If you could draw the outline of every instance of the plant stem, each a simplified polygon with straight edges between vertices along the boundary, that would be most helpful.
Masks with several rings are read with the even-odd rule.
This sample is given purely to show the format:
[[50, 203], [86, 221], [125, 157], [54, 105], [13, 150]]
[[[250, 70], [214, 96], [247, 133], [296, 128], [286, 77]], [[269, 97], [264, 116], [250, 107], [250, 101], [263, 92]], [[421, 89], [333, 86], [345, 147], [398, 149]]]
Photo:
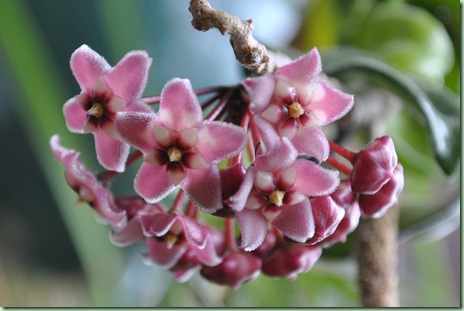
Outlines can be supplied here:
[[358, 280], [360, 292], [361, 303], [363, 307], [399, 307], [397, 264], [397, 248], [398, 220], [399, 212], [397, 206], [393, 206], [380, 219], [362, 219], [358, 225], [356, 244], [358, 268]]

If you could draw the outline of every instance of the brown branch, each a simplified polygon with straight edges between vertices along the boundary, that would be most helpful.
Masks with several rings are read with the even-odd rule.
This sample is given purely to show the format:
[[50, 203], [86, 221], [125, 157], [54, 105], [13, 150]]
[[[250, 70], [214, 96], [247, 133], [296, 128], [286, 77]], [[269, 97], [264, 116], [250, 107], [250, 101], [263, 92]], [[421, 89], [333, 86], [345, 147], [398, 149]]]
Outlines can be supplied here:
[[231, 44], [237, 60], [246, 68], [258, 73], [263, 73], [269, 71], [269, 56], [266, 47], [253, 38], [251, 33], [253, 29], [252, 19], [244, 21], [233, 15], [212, 8], [210, 4], [207, 0], [190, 0], [189, 10], [192, 15], [192, 26], [199, 31], [207, 31], [212, 28], [218, 29], [222, 35], [229, 34]]
[[362, 306], [367, 307], [399, 307], [397, 264], [397, 247], [398, 223], [398, 206], [392, 206], [385, 215], [378, 219], [365, 219], [361, 220], [357, 229], [357, 250], [358, 272], [358, 279]]

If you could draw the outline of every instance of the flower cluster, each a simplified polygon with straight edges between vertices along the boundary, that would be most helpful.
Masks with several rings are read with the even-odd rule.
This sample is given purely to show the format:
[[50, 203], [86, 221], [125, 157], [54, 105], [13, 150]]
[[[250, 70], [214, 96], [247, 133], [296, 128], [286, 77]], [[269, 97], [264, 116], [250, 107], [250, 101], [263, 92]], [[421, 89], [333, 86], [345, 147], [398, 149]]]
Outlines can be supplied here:
[[[97, 160], [105, 170], [95, 174], [87, 170], [78, 157], [80, 152], [62, 147], [58, 134], [51, 138], [50, 145], [55, 157], [64, 165], [66, 182], [78, 193], [79, 201], [88, 203], [99, 217], [111, 226], [110, 241], [121, 247], [138, 242], [146, 243], [146, 260], [170, 271], [176, 280], [185, 282], [196, 270], [208, 280], [235, 288], [263, 273], [275, 277], [295, 278], [312, 267], [321, 255], [324, 248], [338, 242], [345, 242], [347, 235], [357, 227], [360, 217], [380, 217], [396, 202], [404, 184], [402, 167], [398, 162], [392, 139], [386, 136], [378, 138], [356, 153], [329, 140], [322, 128], [346, 115], [354, 104], [353, 96], [336, 89], [322, 77], [321, 59], [316, 49], [270, 73], [247, 79], [233, 87], [214, 87], [195, 90], [189, 80], [174, 78], [165, 85], [160, 96], [142, 97], [152, 60], [145, 51], [131, 51], [115, 67], [111, 67], [104, 58], [84, 44], [74, 52], [71, 58], [71, 69], [83, 91], [65, 103], [63, 110], [68, 130], [77, 133], [94, 133]], [[116, 196], [111, 189], [112, 179], [143, 158], [134, 181], [134, 193], [130, 196]], [[223, 219], [223, 226], [209, 224], [200, 216], [204, 212]], [[209, 94], [210, 98], [200, 103], [200, 96]], [[336, 157], [344, 157], [349, 166]], [[236, 237], [236, 223], [241, 231]]]

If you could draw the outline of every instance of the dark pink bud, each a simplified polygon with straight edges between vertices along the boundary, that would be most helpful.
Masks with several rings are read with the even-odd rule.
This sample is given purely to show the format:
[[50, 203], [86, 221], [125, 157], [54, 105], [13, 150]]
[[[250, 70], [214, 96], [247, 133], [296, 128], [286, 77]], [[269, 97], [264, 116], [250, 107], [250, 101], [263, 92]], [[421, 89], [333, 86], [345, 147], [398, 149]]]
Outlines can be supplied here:
[[263, 264], [261, 269], [264, 274], [273, 277], [282, 277], [294, 279], [301, 273], [309, 271], [322, 254], [322, 247], [315, 245], [309, 245], [287, 244], [282, 247], [275, 249], [268, 257], [263, 260]]
[[359, 201], [359, 205], [363, 214], [368, 215], [374, 218], [381, 217], [388, 209], [388, 208], [397, 203], [400, 194], [403, 189], [404, 185], [404, 180], [403, 167], [399, 163], [393, 172], [393, 176], [379, 191], [372, 195], [360, 195]]
[[219, 265], [213, 267], [203, 266], [200, 272], [202, 276], [211, 281], [223, 285], [231, 286], [235, 291], [244, 283], [255, 279], [259, 275], [261, 266], [261, 260], [258, 258], [248, 253], [240, 252], [231, 252], [225, 254], [222, 261]]
[[352, 191], [351, 186], [351, 181], [348, 179], [344, 179], [346, 180], [342, 180], [336, 190], [332, 193], [330, 195], [335, 202], [346, 209], [350, 207], [356, 200], [356, 194]]
[[345, 243], [348, 235], [356, 229], [359, 223], [360, 216], [361, 214], [358, 202], [354, 201], [349, 207], [345, 207], [345, 214], [343, 218], [332, 235], [329, 236], [320, 243], [324, 247], [328, 247], [334, 244], [339, 242], [341, 243]]
[[353, 164], [353, 169], [351, 177], [352, 189], [354, 192], [364, 194], [374, 194], [393, 177], [393, 171], [397, 165], [397, 156], [392, 139], [388, 136], [382, 136], [369, 144], [362, 150], [357, 155]]
[[329, 196], [322, 196], [320, 197], [314, 197], [310, 199], [311, 207], [313, 213], [315, 225], [315, 233], [312, 238], [311, 238], [305, 242], [312, 245], [321, 241], [332, 234], [336, 229], [345, 214], [345, 210], [340, 206]]

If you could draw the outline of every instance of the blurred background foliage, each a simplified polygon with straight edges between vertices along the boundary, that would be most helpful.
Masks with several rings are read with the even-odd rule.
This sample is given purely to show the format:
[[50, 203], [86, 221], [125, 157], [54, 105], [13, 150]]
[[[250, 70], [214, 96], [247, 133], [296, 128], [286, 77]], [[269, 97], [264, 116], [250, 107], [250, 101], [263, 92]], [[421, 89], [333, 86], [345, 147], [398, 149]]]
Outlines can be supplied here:
[[[114, 65], [128, 50], [144, 49], [154, 58], [145, 95], [156, 95], [171, 77], [189, 78], [194, 87], [237, 84], [245, 75], [236, 61], [227, 39], [214, 30], [202, 34], [191, 27], [187, 0], [133, 0], [0, 0], [0, 7], [0, 173], [0, 306], [103, 306], [107, 307], [152, 306], [192, 307], [197, 306], [264, 307], [359, 306], [356, 282], [356, 264], [353, 258], [353, 233], [347, 242], [325, 250], [323, 256], [310, 272], [299, 276], [295, 281], [274, 279], [263, 276], [235, 291], [206, 282], [196, 275], [186, 284], [173, 283], [170, 275], [158, 268], [144, 265], [140, 254], [144, 251], [144, 244], [121, 249], [113, 246], [108, 239], [108, 227], [97, 223], [91, 209], [84, 205], [73, 206], [76, 196], [64, 181], [63, 170], [49, 151], [48, 140], [55, 132], [63, 136], [63, 145], [82, 151], [82, 159], [88, 168], [97, 170], [91, 136], [68, 134], [62, 114], [62, 104], [80, 91], [69, 68], [69, 57], [75, 49], [85, 42]], [[460, 270], [460, 172], [461, 138], [460, 134], [461, 6], [458, 0], [413, 0], [405, 1], [357, 0], [256, 0], [212, 1], [212, 6], [236, 15], [243, 19], [254, 18], [254, 37], [271, 48], [296, 56], [316, 46], [322, 54], [326, 73], [339, 79], [346, 90], [356, 94], [356, 108], [340, 127], [353, 132], [360, 141], [373, 134], [386, 133], [393, 137], [400, 160], [405, 169], [406, 187], [400, 200], [399, 273], [400, 302], [402, 306], [425, 307], [449, 307], [461, 305]], [[117, 178], [113, 191], [123, 194], [133, 191], [130, 177]]]

